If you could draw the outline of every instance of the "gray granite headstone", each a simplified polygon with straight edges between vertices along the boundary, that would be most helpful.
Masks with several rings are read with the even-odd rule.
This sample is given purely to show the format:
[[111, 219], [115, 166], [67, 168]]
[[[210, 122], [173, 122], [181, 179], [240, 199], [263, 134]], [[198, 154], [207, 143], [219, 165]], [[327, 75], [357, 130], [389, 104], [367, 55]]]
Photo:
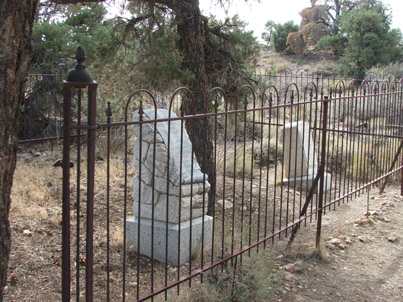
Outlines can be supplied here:
[[[204, 236], [204, 250], [211, 249], [212, 217], [205, 215], [207, 208], [207, 194], [210, 188], [206, 174], [202, 173], [195, 157], [189, 137], [180, 120], [170, 121], [158, 121], [170, 118], [176, 118], [176, 114], [165, 109], [145, 110], [142, 118], [144, 122], [133, 127], [135, 137], [133, 162], [136, 173], [133, 179], [133, 211], [134, 217], [127, 220], [127, 243], [143, 254], [151, 257], [151, 234], [154, 234], [154, 259], [163, 262], [167, 261], [172, 265], [180, 265], [187, 262], [196, 251], [201, 249], [201, 237]], [[139, 121], [140, 117], [137, 110], [133, 115], [133, 121]], [[166, 259], [166, 246], [168, 250], [168, 258]], [[140, 226], [140, 238], [138, 238], [138, 230]], [[166, 236], [168, 231], [168, 241]]]

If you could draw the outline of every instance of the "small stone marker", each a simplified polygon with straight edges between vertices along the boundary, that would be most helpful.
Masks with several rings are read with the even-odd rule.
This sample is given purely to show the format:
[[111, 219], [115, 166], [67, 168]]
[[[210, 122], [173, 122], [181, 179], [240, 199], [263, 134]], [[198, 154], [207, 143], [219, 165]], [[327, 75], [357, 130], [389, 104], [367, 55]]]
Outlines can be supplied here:
[[[133, 197], [135, 201], [133, 205], [133, 211], [134, 217], [127, 220], [126, 226], [127, 234], [127, 244], [133, 246], [135, 250], [149, 257], [153, 256], [155, 260], [177, 266], [181, 265], [189, 261], [196, 252], [200, 252], [202, 235], [204, 238], [204, 250], [211, 249], [212, 225], [212, 217], [203, 214], [207, 212], [208, 198], [207, 194], [210, 188], [206, 175], [202, 173], [194, 155], [192, 151], [192, 146], [187, 133], [179, 120], [171, 121], [136, 124], [134, 128], [135, 139], [134, 144], [134, 158], [133, 162], [136, 173], [133, 179]], [[157, 119], [176, 118], [175, 114], [165, 109], [157, 109]], [[155, 110], [144, 110], [143, 121], [155, 120]], [[137, 110], [133, 116], [133, 121], [139, 121], [139, 114]], [[140, 250], [138, 251], [138, 239], [140, 239]], [[138, 231], [140, 227], [140, 238], [138, 238]], [[152, 237], [154, 242], [154, 247], [152, 248]], [[168, 250], [166, 259], [166, 246]]]
[[[295, 185], [297, 189], [301, 189], [309, 191], [319, 167], [316, 156], [314, 143], [311, 136], [309, 123], [300, 121], [298, 122], [289, 123], [284, 125], [283, 133], [284, 155], [284, 171], [285, 177], [283, 180], [283, 184], [289, 184], [291, 188]], [[324, 191], [331, 190], [331, 174], [325, 173]], [[319, 183], [317, 188], [319, 189]]]

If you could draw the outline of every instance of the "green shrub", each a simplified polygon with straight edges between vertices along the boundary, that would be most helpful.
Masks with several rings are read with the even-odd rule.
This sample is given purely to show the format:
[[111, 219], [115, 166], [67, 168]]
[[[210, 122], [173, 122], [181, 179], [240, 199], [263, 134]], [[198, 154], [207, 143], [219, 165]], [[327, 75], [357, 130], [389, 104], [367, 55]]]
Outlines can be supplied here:
[[300, 27], [292, 22], [294, 21], [289, 21], [283, 24], [276, 24], [274, 30], [272, 34], [272, 41], [274, 48], [276, 52], [283, 52], [287, 47], [286, 41], [287, 41], [288, 34], [292, 32], [297, 32], [299, 28]]

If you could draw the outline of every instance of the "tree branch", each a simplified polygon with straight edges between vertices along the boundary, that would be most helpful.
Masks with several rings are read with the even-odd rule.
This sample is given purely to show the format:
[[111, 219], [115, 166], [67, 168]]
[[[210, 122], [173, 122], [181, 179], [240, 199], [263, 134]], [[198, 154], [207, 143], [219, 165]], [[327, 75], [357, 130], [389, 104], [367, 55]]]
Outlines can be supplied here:
[[105, 0], [50, 0], [53, 2], [57, 4], [77, 4], [89, 2], [99, 3], [107, 1]]

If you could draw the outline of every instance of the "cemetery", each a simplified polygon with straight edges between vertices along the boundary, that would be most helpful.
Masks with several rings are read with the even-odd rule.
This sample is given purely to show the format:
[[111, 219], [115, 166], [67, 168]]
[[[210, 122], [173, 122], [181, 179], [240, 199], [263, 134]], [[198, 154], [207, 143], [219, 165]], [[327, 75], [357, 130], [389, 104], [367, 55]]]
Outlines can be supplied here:
[[[119, 16], [110, 17], [107, 7], [111, 1], [53, 1], [8, 1], [2, 8], [4, 15], [1, 59], [5, 72], [2, 82], [3, 144], [0, 158], [2, 191], [0, 211], [0, 300], [13, 301], [229, 301], [315, 301], [324, 297], [333, 302], [346, 300], [381, 301], [387, 296], [394, 300], [401, 296], [400, 239], [394, 230], [402, 228], [400, 198], [403, 194], [402, 113], [403, 94], [401, 32], [390, 27], [391, 14], [380, 1], [346, 1], [341, 12], [338, 4], [334, 7], [337, 18], [332, 18], [332, 1], [311, 1], [311, 7], [301, 10], [302, 24], [267, 22], [260, 43], [238, 16], [221, 20], [203, 15], [198, 2], [177, 0], [125, 2]], [[393, 193], [383, 194], [387, 184], [392, 184]], [[368, 33], [361, 34], [362, 20], [369, 28]], [[365, 37], [366, 51], [356, 51], [363, 43]]]
[[[311, 83], [298, 91], [293, 83], [284, 87], [284, 78], [278, 77], [280, 86], [267, 85], [265, 89], [256, 91], [251, 87], [245, 87], [235, 105], [231, 105], [220, 89], [211, 91], [212, 112], [201, 114], [184, 113], [184, 103], [193, 101], [187, 89], [179, 88], [163, 106], [159, 106], [153, 94], [146, 90], [137, 90], [126, 100], [126, 118], [112, 121], [113, 107], [108, 107], [106, 121], [93, 126], [86, 124], [91, 121], [74, 116], [70, 149], [70, 194], [64, 196], [58, 168], [61, 151], [47, 152], [39, 151], [31, 155], [23, 154], [21, 167], [17, 174], [18, 183], [31, 184], [15, 188], [14, 194], [29, 196], [33, 202], [29, 209], [16, 201], [14, 211], [19, 211], [21, 217], [36, 216], [34, 225], [27, 218], [20, 222], [20, 247], [12, 253], [17, 260], [26, 252], [27, 240], [34, 236], [53, 258], [49, 273], [57, 277], [51, 280], [44, 275], [34, 281], [38, 288], [45, 285], [52, 288], [61, 282], [62, 260], [59, 254], [63, 227], [63, 198], [68, 197], [70, 208], [70, 255], [81, 265], [73, 265], [69, 270], [72, 286], [84, 293], [86, 286], [83, 278], [92, 264], [94, 281], [93, 290], [100, 295], [121, 296], [122, 285], [127, 296], [137, 300], [165, 292], [175, 300], [177, 286], [189, 282], [199, 282], [210, 274], [226, 274], [221, 268], [246, 258], [250, 250], [259, 249], [257, 259], [252, 257], [250, 261], [262, 261], [261, 251], [266, 253], [290, 240], [298, 229], [297, 241], [305, 237], [306, 229], [318, 226], [322, 214], [330, 214], [356, 198], [364, 196], [377, 185], [395, 181], [401, 156], [399, 121], [401, 94], [397, 81], [389, 83], [388, 97], [375, 94], [387, 85], [379, 82], [346, 85], [337, 81], [332, 82], [334, 88], [327, 88], [325, 79], [321, 84], [328, 97], [319, 97], [317, 87]], [[38, 160], [53, 168], [28, 179], [30, 169], [35, 169]], [[82, 145], [90, 143], [91, 131], [95, 131], [95, 155]], [[45, 290], [37, 295], [56, 300], [59, 293]], [[88, 254], [87, 234], [93, 235], [93, 255]], [[81, 88], [75, 96], [79, 100], [92, 95]], [[206, 159], [211, 154], [211, 169], [206, 167]], [[13, 271], [22, 271], [18, 264], [12, 263]], [[33, 258], [29, 258], [29, 266], [35, 266]], [[87, 216], [93, 208], [93, 220]], [[60, 238], [49, 243], [49, 237]], [[88, 180], [92, 172], [94, 183]], [[93, 198], [93, 204], [88, 203], [87, 198]], [[88, 232], [91, 220], [93, 229]], [[363, 93], [372, 89], [373, 94]], [[309, 242], [315, 247], [315, 239]], [[207, 136], [213, 144], [208, 145]], [[367, 207], [369, 214], [372, 202]], [[337, 237], [331, 242], [339, 242]]]

